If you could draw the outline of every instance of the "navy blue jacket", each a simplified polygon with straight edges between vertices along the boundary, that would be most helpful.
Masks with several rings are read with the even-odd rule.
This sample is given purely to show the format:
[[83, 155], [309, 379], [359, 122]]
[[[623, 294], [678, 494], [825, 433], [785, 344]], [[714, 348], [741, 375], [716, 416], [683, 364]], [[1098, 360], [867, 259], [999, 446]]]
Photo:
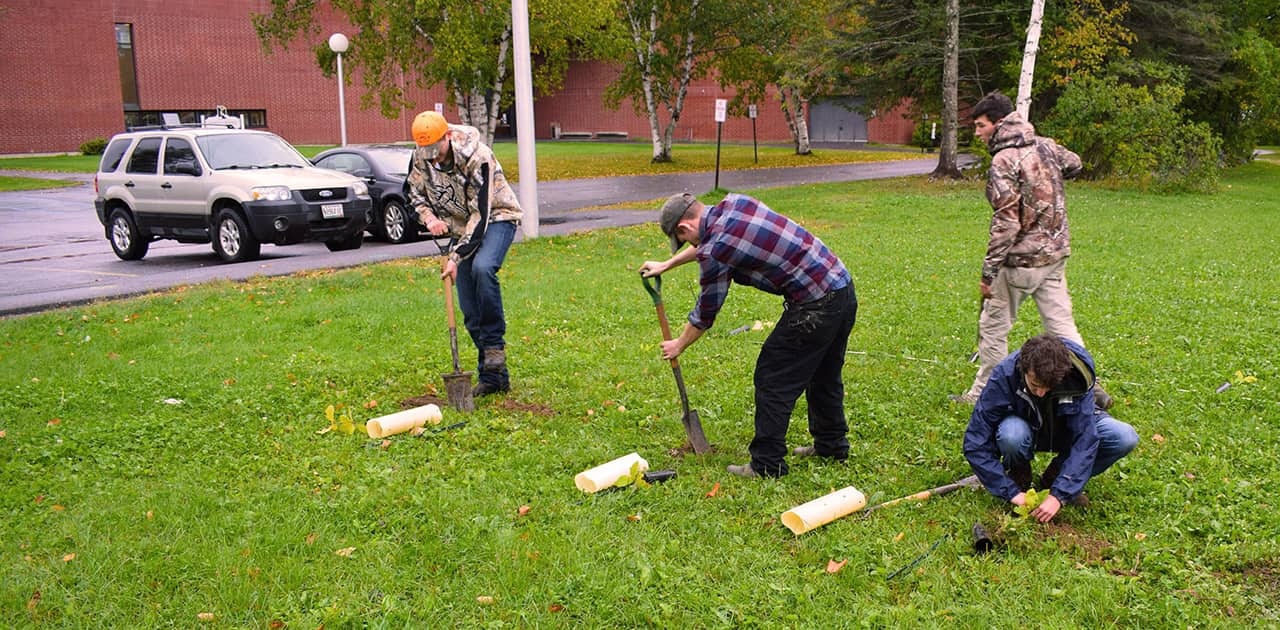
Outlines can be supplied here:
[[1092, 389], [1095, 378], [1093, 359], [1083, 347], [1069, 340], [1062, 339], [1074, 357], [1074, 366], [1059, 385], [1050, 390], [1042, 399], [1037, 399], [1028, 392], [1023, 372], [1016, 367], [1020, 350], [1009, 355], [997, 365], [976, 404], [964, 436], [963, 449], [974, 473], [992, 495], [1009, 501], [1022, 491], [1004, 471], [996, 440], [997, 427], [1007, 417], [1016, 416], [1026, 420], [1034, 435], [1034, 450], [1065, 454], [1060, 473], [1049, 492], [1064, 503], [1080, 495], [1091, 475], [1099, 442], [1094, 419], [1095, 403]]

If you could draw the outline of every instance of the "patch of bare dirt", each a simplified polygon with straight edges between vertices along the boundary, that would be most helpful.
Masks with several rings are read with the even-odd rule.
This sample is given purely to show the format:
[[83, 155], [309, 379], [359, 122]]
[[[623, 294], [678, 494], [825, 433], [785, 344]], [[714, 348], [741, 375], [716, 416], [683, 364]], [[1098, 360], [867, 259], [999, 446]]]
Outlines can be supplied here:
[[415, 408], [430, 404], [434, 404], [444, 409], [447, 405], [447, 401], [433, 394], [424, 394], [424, 395], [407, 398], [400, 402], [400, 408], [405, 409]]
[[1080, 561], [1088, 563], [1099, 563], [1103, 558], [1104, 552], [1114, 546], [1110, 542], [1104, 539], [1078, 530], [1073, 526], [1067, 523], [1051, 521], [1040, 529], [1040, 538], [1045, 539], [1054, 538], [1065, 548], [1074, 550], [1082, 557]]

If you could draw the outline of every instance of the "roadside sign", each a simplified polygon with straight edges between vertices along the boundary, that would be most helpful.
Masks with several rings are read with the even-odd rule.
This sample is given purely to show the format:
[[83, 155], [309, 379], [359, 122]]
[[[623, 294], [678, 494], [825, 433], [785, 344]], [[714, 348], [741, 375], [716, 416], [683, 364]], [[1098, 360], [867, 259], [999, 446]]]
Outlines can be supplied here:
[[727, 99], [715, 99], [715, 122], [722, 123], [726, 121], [727, 107]]
[[748, 107], [749, 118], [753, 119], [757, 119], [757, 104], [750, 104]]
[[434, 105], [434, 109], [436, 113], [443, 115], [444, 109], [444, 104], [437, 101]]

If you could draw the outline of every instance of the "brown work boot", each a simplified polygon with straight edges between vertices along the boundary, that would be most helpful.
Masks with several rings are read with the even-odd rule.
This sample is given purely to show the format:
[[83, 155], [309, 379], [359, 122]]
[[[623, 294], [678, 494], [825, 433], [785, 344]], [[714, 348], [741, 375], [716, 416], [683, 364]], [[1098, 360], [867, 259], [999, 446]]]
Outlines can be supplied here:
[[1006, 474], [1011, 478], [1021, 491], [1027, 491], [1031, 486], [1031, 468], [1029, 463], [1019, 464], [1006, 469]]
[[484, 370], [493, 371], [499, 371], [505, 368], [505, 348], [485, 348], [483, 362], [482, 366]]
[[748, 463], [741, 465], [730, 465], [726, 467], [727, 471], [740, 477], [749, 478], [754, 478], [759, 476], [751, 466], [749, 461]]
[[817, 455], [816, 448], [812, 445], [795, 447], [792, 452], [794, 455], [802, 457], [812, 457]]

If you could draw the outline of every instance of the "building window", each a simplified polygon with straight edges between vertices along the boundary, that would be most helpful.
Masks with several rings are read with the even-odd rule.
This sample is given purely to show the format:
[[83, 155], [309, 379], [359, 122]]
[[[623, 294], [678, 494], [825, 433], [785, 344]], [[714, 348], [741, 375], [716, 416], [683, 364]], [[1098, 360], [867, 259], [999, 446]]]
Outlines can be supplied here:
[[[163, 113], [173, 113], [177, 115], [181, 124], [188, 125], [198, 125], [201, 121], [201, 117], [209, 118], [216, 115], [216, 109], [200, 110], [183, 110], [179, 109], [157, 110], [146, 110], [136, 109], [132, 111], [125, 111], [125, 122], [126, 128], [133, 128], [153, 126], [160, 126], [164, 124]], [[265, 109], [231, 109], [227, 112], [229, 116], [237, 117], [244, 116], [245, 128], [267, 128], [267, 118]]]
[[115, 31], [123, 107], [126, 112], [140, 110], [140, 102], [138, 90], [131, 23], [116, 23]]

